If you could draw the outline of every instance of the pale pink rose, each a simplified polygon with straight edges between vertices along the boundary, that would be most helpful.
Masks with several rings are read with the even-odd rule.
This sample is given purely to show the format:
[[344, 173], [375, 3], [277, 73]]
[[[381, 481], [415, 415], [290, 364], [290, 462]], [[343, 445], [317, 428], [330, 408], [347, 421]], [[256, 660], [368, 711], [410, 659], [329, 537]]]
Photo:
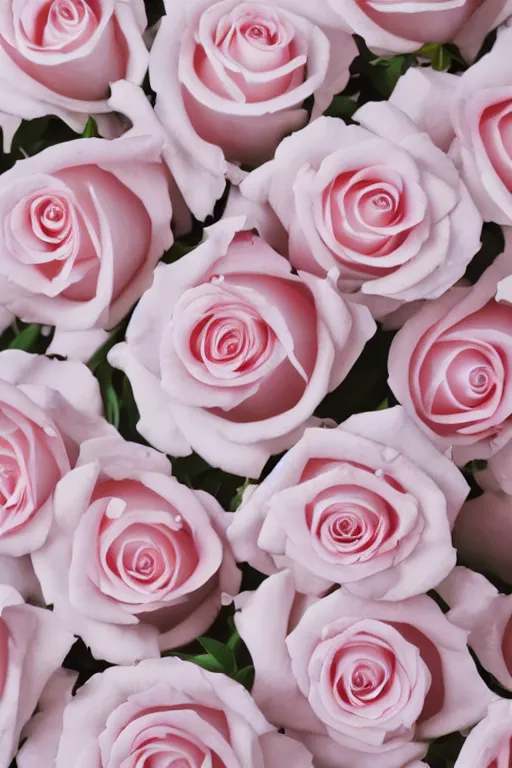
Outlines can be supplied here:
[[107, 104], [110, 83], [125, 78], [137, 84], [142, 83], [147, 69], [148, 55], [142, 35], [147, 23], [143, 0], [1, 0], [0, 7], [0, 109], [0, 124], [4, 130], [4, 145], [8, 151], [12, 138], [22, 118], [27, 120], [47, 115], [57, 115], [80, 134], [90, 114], [96, 117], [101, 132], [108, 135], [119, 130]]
[[160, 656], [160, 651], [186, 644], [207, 630], [219, 612], [223, 595], [236, 595], [241, 578], [225, 538], [225, 531], [230, 517], [208, 493], [192, 490], [172, 478], [170, 463], [164, 455], [135, 443], [129, 443], [118, 436], [83, 442], [76, 467], [58, 483], [54, 497], [52, 526], [45, 545], [31, 557], [47, 603], [54, 605], [54, 611], [75, 634], [80, 635], [96, 657], [116, 663], [128, 664], [142, 658]]
[[18, 768], [37, 768], [51, 766], [60, 768], [118, 768], [155, 765], [194, 768], [239, 766], [245, 768], [313, 768], [311, 754], [298, 742], [279, 733], [265, 719], [246, 690], [240, 685], [222, 674], [208, 672], [194, 664], [174, 658], [142, 661], [138, 666], [112, 668], [94, 676], [71, 698], [69, 691], [74, 681], [60, 676], [52, 681], [44, 697], [42, 711], [36, 715], [26, 730], [27, 739], [17, 756]]
[[465, 742], [458, 757], [454, 768], [498, 768], [505, 767], [510, 764], [510, 758], [512, 751], [512, 701], [502, 699], [489, 705], [488, 715], [472, 730]]
[[369, 49], [380, 54], [391, 54], [417, 51], [424, 43], [442, 43], [455, 42], [469, 60], [476, 56], [487, 34], [512, 14], [512, 3], [508, 0], [435, 0], [429, 3], [422, 0], [347, 0], [327, 0], [328, 4], [337, 15], [340, 25], [362, 36]]
[[512, 39], [512, 28], [501, 33], [491, 51], [462, 75], [452, 98], [451, 117], [456, 139], [449, 153], [461, 170], [462, 175], [484, 219], [504, 225], [512, 225], [512, 64], [510, 54]]
[[321, 114], [335, 94], [344, 89], [349, 77], [349, 65], [358, 53], [350, 34], [318, 23], [315, 5], [305, 0], [268, 0], [256, 3], [237, 0], [169, 0], [165, 3], [167, 15], [163, 17], [150, 54], [150, 81], [157, 95], [155, 112], [170, 135], [172, 144], [171, 171], [191, 210], [201, 220], [212, 211], [215, 200], [221, 196], [231, 162], [255, 165], [270, 159], [280, 140], [289, 132], [305, 125], [309, 118], [303, 106], [305, 100], [314, 96], [313, 118]]
[[241, 610], [235, 616], [236, 625], [252, 656], [256, 675], [252, 695], [268, 719], [305, 744], [314, 753], [315, 765], [328, 768], [397, 768], [422, 757], [427, 750], [424, 742], [472, 725], [482, 717], [492, 696], [479, 676], [466, 644], [466, 633], [448, 621], [434, 601], [424, 595], [397, 602], [364, 600], [340, 589], [322, 599], [305, 598], [295, 593], [293, 576], [288, 570], [269, 577], [254, 593], [240, 595]]
[[62, 663], [75, 639], [72, 634], [65, 630], [59, 621], [50, 611], [25, 604], [19, 594], [9, 586], [0, 585], [0, 725], [1, 732], [0, 745], [0, 765], [8, 767], [17, 750], [22, 728], [32, 715], [45, 685], [51, 676]]
[[455, 287], [438, 300], [424, 305], [400, 330], [392, 343], [388, 363], [390, 388], [408, 413], [443, 450], [453, 446], [453, 458], [459, 466], [474, 458], [487, 459], [508, 443], [512, 435], [512, 306], [495, 300], [498, 282], [511, 270], [510, 260], [512, 240], [509, 239], [505, 254], [501, 255], [473, 287]]
[[305, 274], [292, 274], [289, 262], [270, 248], [262, 238], [245, 229], [245, 217], [225, 219], [205, 230], [206, 238], [202, 244], [175, 263], [157, 268], [153, 285], [139, 303], [129, 323], [125, 343], [115, 346], [108, 356], [111, 364], [124, 370], [130, 379], [140, 414], [139, 431], [154, 447], [172, 455], [188, 455], [194, 450], [215, 467], [247, 477], [258, 477], [269, 457], [293, 445], [306, 427], [319, 421], [311, 418], [321, 400], [342, 382], [376, 328], [367, 308], [347, 304], [336, 290], [334, 282]]
[[[21, 351], [9, 350], [0, 353], [0, 559], [7, 555], [6, 570], [11, 557], [17, 558], [37, 549], [44, 543], [51, 525], [53, 492], [60, 479], [71, 469], [78, 456], [78, 446], [84, 439], [115, 433], [114, 429], [101, 417], [102, 407], [98, 383], [88, 369], [80, 363], [53, 360]], [[9, 579], [10, 584], [25, 592], [20, 582]], [[9, 573], [1, 573], [4, 584]]]
[[167, 171], [161, 160], [161, 141], [157, 138], [146, 136], [109, 141], [91, 138], [56, 145], [18, 163], [0, 178], [0, 218], [2, 229], [0, 244], [0, 302], [24, 321], [45, 323], [66, 330], [113, 327], [122, 319], [151, 282], [153, 270], [158, 260], [173, 241], [170, 223], [172, 213], [167, 180]]
[[463, 506], [454, 529], [454, 545], [460, 554], [460, 562], [473, 569], [498, 576], [503, 581], [512, 583], [512, 561], [510, 555], [512, 544], [512, 496], [498, 491], [488, 490], [482, 495], [469, 501]]
[[450, 530], [470, 488], [453, 463], [439, 452], [408, 418], [401, 407], [353, 416], [336, 429], [309, 429], [258, 487], [250, 485], [228, 531], [236, 558], [266, 573], [273, 573], [288, 567], [293, 573], [297, 590], [307, 594], [323, 594], [335, 584], [343, 584], [349, 592], [376, 599], [399, 600], [425, 592], [437, 585], [455, 567], [456, 553], [452, 547]]
[[241, 192], [253, 200], [269, 203], [290, 235], [289, 258], [296, 268], [325, 276], [333, 267], [339, 270], [339, 289], [367, 302], [376, 317], [397, 308], [399, 302], [438, 298], [462, 277], [468, 264], [480, 248], [481, 218], [454, 165], [403, 112], [388, 103], [367, 103], [353, 116], [361, 125], [346, 126], [340, 119], [324, 117], [284, 140], [278, 148], [274, 160], [251, 174], [241, 185]]
[[483, 667], [494, 676], [503, 687], [512, 691], [512, 595], [503, 595], [482, 575], [458, 565], [436, 590], [451, 609], [446, 617], [453, 623], [469, 632], [468, 643]]

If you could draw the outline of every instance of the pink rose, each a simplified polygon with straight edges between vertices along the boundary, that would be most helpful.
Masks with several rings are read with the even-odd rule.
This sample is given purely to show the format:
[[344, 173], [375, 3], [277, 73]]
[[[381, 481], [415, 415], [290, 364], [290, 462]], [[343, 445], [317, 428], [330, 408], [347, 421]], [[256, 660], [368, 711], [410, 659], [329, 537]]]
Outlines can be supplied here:
[[52, 519], [52, 500], [55, 486], [76, 461], [79, 443], [86, 438], [115, 433], [114, 429], [101, 418], [102, 406], [98, 383], [88, 369], [80, 363], [58, 361], [20, 351], [11, 350], [0, 352], [0, 559], [20, 556], [38, 549], [46, 540]]
[[251, 654], [256, 672], [253, 697], [268, 719], [305, 744], [321, 768], [397, 768], [422, 757], [427, 750], [423, 742], [472, 725], [482, 717], [492, 696], [479, 676], [466, 645], [466, 633], [449, 622], [433, 600], [424, 595], [399, 602], [377, 602], [361, 599], [341, 589], [315, 602], [296, 595], [291, 572], [285, 571], [267, 579], [254, 594], [239, 596], [244, 607], [235, 616], [236, 625]]
[[512, 438], [512, 306], [496, 301], [495, 296], [500, 279], [511, 270], [508, 264], [511, 240], [505, 252], [483, 275], [474, 287], [453, 287], [446, 295], [424, 307], [406, 322], [393, 341], [388, 362], [390, 388], [410, 416], [425, 429], [431, 438], [443, 449], [453, 446], [455, 463], [462, 465], [472, 458], [486, 459], [506, 444]]
[[17, 750], [22, 728], [32, 715], [45, 685], [50, 677], [63, 661], [74, 642], [74, 637], [63, 628], [52, 612], [25, 604], [19, 594], [9, 586], [0, 585], [0, 727], [2, 735], [0, 742], [0, 762], [2, 766], [9, 766]]
[[437, 298], [462, 277], [468, 264], [480, 248], [481, 218], [453, 164], [403, 113], [388, 103], [367, 103], [354, 114], [361, 126], [347, 126], [339, 119], [324, 117], [284, 140], [278, 148], [274, 160], [249, 176], [241, 185], [242, 193], [261, 202], [268, 201], [290, 235], [289, 256], [294, 267], [325, 276], [333, 267], [339, 270], [339, 287], [342, 292], [354, 293], [368, 304], [377, 317], [396, 308], [398, 302]]
[[89, 115], [95, 115], [101, 130], [110, 133], [114, 126], [107, 101], [111, 82], [124, 78], [141, 84], [147, 69], [148, 54], [142, 37], [147, 22], [143, 0], [2, 0], [0, 22], [0, 110], [7, 114], [0, 116], [0, 125], [8, 127], [3, 139], [8, 151], [12, 137], [22, 118], [27, 120], [47, 115], [57, 115], [78, 132], [82, 132]]
[[512, 702], [503, 699], [493, 703], [489, 707], [488, 715], [479, 723], [469, 735], [464, 744], [455, 764], [455, 768], [500, 768], [507, 765], [512, 749]]
[[167, 15], [163, 17], [150, 54], [150, 75], [152, 87], [157, 95], [155, 111], [168, 132], [174, 149], [171, 170], [192, 212], [201, 220], [211, 213], [215, 200], [221, 196], [230, 166], [227, 161], [255, 165], [270, 159], [279, 141], [289, 132], [303, 126], [308, 120], [308, 113], [303, 107], [304, 101], [314, 95], [313, 118], [321, 114], [335, 94], [344, 89], [349, 77], [348, 67], [357, 54], [357, 49], [349, 33], [317, 25], [315, 6], [305, 0], [266, 0], [265, 4], [235, 0], [166, 0]]
[[150, 283], [155, 264], [173, 241], [170, 223], [172, 213], [165, 166], [161, 162], [161, 144], [158, 139], [147, 136], [108, 141], [100, 139], [81, 139], [57, 145], [19, 163], [0, 178], [0, 219], [2, 226], [0, 257], [0, 302], [24, 321], [56, 325], [65, 330], [77, 330], [95, 327], [112, 328], [123, 318]]
[[502, 686], [508, 690], [512, 690], [512, 595], [503, 595], [483, 576], [459, 565], [436, 590], [450, 607], [447, 618], [453, 623], [469, 632], [468, 642], [483, 667], [495, 677]]
[[171, 467], [166, 457], [149, 448], [126, 442], [117, 436], [83, 442], [76, 468], [65, 476], [56, 487], [53, 509], [53, 522], [46, 544], [31, 557], [47, 603], [54, 605], [54, 611], [74, 633], [80, 635], [96, 657], [116, 663], [129, 664], [141, 658], [160, 656], [160, 651], [188, 643], [208, 629], [220, 611], [222, 595], [236, 595], [241, 577], [225, 540], [224, 532], [230, 517], [208, 493], [190, 490], [171, 477]]
[[240, 685], [222, 674], [207, 672], [194, 664], [174, 658], [143, 661], [136, 666], [111, 668], [93, 677], [71, 698], [69, 691], [73, 681], [56, 678], [46, 692], [43, 711], [36, 715], [26, 730], [28, 738], [17, 757], [18, 768], [38, 768], [53, 765], [58, 768], [119, 768], [130, 765], [199, 768], [229, 766], [235, 768], [312, 768], [311, 755], [296, 741], [278, 733], [265, 719], [246, 690]]
[[503, 581], [512, 583], [512, 562], [510, 555], [512, 544], [512, 496], [501, 492], [487, 491], [482, 495], [467, 502], [461, 511], [454, 530], [454, 545], [458, 550], [461, 562], [473, 569], [496, 575]]
[[510, 47], [512, 43], [512, 28], [501, 32], [491, 52], [474, 65], [461, 77], [452, 99], [451, 117], [456, 138], [450, 154], [458, 166], [485, 220], [505, 225], [512, 225], [512, 64], [510, 55]]
[[391, 2], [384, 0], [327, 0], [343, 26], [362, 36], [370, 49], [377, 53], [390, 54], [415, 51], [426, 43], [439, 43], [456, 42], [467, 57], [475, 58], [488, 32], [503, 22], [512, 12], [511, 0], [437, 0], [427, 3], [420, 0]]
[[309, 429], [258, 487], [250, 485], [228, 531], [236, 558], [266, 573], [289, 568], [293, 573], [297, 590], [307, 594], [321, 594], [341, 582], [349, 592], [376, 599], [398, 600], [425, 592], [440, 582], [455, 566], [455, 551], [452, 547], [450, 529], [469, 489], [462, 475], [450, 460], [438, 452], [424, 435], [410, 421], [401, 407], [353, 416], [336, 429]]
[[376, 328], [367, 309], [345, 303], [330, 279], [320, 279], [307, 274], [293, 275], [289, 263], [258, 236], [245, 230], [245, 217], [225, 219], [206, 230], [206, 239], [199, 247], [171, 265], [157, 268], [153, 285], [139, 303], [130, 321], [125, 342], [113, 348], [108, 359], [129, 376], [140, 413], [139, 432], [156, 448], [172, 455], [188, 455], [194, 450], [215, 467], [247, 477], [258, 477], [269, 457], [293, 445], [308, 424], [318, 423], [310, 417], [327, 393], [339, 386]]

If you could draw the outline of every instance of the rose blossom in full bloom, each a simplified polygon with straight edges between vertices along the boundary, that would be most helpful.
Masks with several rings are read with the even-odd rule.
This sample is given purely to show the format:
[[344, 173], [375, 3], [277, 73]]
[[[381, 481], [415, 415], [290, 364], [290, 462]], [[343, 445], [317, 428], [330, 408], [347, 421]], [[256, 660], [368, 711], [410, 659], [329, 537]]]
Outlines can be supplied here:
[[487, 459], [508, 443], [512, 435], [512, 305], [496, 300], [498, 284], [511, 270], [509, 262], [512, 242], [508, 231], [506, 250], [472, 287], [455, 287], [442, 297], [423, 306], [401, 329], [391, 345], [388, 363], [390, 388], [410, 416], [426, 430], [435, 443], [444, 449], [453, 446], [453, 458], [460, 466], [473, 458]]
[[201, 220], [211, 213], [215, 201], [223, 192], [226, 175], [233, 172], [230, 162], [255, 165], [270, 159], [280, 140], [289, 132], [305, 125], [309, 115], [303, 107], [304, 100], [314, 96], [313, 118], [321, 114], [336, 93], [344, 89], [349, 77], [349, 65], [358, 53], [350, 34], [318, 24], [316, 17], [322, 9], [307, 0], [268, 0], [256, 3], [237, 0], [166, 0], [166, 9], [150, 54], [150, 76], [152, 88], [157, 94], [155, 112], [169, 134], [172, 147], [171, 170], [192, 212]]
[[458, 565], [443, 583], [437, 587], [437, 591], [450, 608], [447, 618], [453, 623], [469, 632], [468, 642], [483, 667], [494, 676], [504, 688], [512, 692], [512, 595], [499, 594], [497, 589], [482, 575]]
[[260, 237], [245, 229], [245, 217], [226, 218], [205, 231], [206, 241], [174, 264], [157, 268], [153, 285], [140, 301], [129, 323], [125, 342], [113, 348], [108, 357], [113, 365], [124, 370], [131, 382], [141, 417], [137, 430], [155, 447], [172, 455], [189, 455], [193, 449], [212, 465], [246, 477], [258, 477], [268, 457], [293, 445], [307, 425], [319, 423], [310, 417], [325, 395], [342, 382], [376, 328], [367, 308], [346, 303], [335, 288], [335, 282], [306, 274], [294, 275], [287, 260], [276, 253]]
[[[34, 551], [43, 544], [51, 525], [53, 492], [57, 483], [73, 467], [78, 455], [78, 447], [84, 439], [115, 434], [115, 430], [102, 417], [102, 405], [98, 383], [89, 370], [80, 363], [52, 360], [45, 357], [16, 350], [8, 350], [0, 353], [0, 559], [15, 568], [21, 556]], [[10, 580], [9, 573], [2, 570], [0, 581]], [[24, 585], [14, 581], [16, 587], [26, 593]]]
[[236, 625], [251, 654], [256, 674], [252, 695], [268, 719], [302, 742], [314, 753], [315, 765], [330, 768], [395, 768], [421, 758], [427, 750], [424, 742], [472, 725], [482, 717], [492, 696], [481, 679], [466, 645], [466, 633], [448, 621], [434, 601], [423, 595], [399, 602], [363, 600], [341, 589], [316, 601], [295, 594], [292, 573], [285, 571], [269, 577], [254, 593], [243, 593], [238, 599], [241, 609], [235, 616]]
[[123, 318], [150, 283], [155, 264], [173, 241], [170, 225], [172, 212], [167, 177], [167, 170], [161, 160], [161, 143], [158, 138], [138, 136], [110, 141], [92, 138], [58, 144], [19, 162], [0, 178], [0, 303], [24, 321], [55, 325], [64, 330], [113, 327]]
[[94, 676], [71, 698], [72, 681], [61, 673], [51, 681], [43, 698], [43, 707], [24, 732], [28, 738], [17, 757], [18, 768], [37, 768], [51, 766], [59, 768], [120, 768], [130, 765], [186, 766], [190, 768], [222, 767], [273, 768], [313, 768], [311, 756], [300, 743], [279, 733], [265, 719], [246, 690], [240, 685], [222, 674], [207, 672], [195, 664], [174, 658], [142, 661], [138, 666], [112, 668]]
[[0, 123], [4, 130], [4, 142], [8, 151], [11, 139], [22, 118], [28, 120], [47, 115], [57, 115], [78, 132], [82, 131], [89, 115], [96, 115], [101, 131], [112, 132], [112, 118], [108, 114], [111, 110], [107, 103], [110, 83], [125, 78], [138, 84], [142, 83], [147, 67], [148, 55], [142, 36], [147, 22], [143, 0], [1, 0], [0, 7], [0, 111]]
[[31, 556], [47, 604], [54, 604], [54, 611], [74, 633], [80, 635], [96, 657], [116, 663], [129, 664], [141, 658], [160, 656], [160, 651], [187, 644], [208, 629], [220, 611], [222, 595], [236, 595], [241, 577], [225, 539], [225, 531], [230, 517], [208, 493], [192, 490], [172, 478], [170, 464], [165, 456], [149, 448], [125, 441], [118, 436], [83, 442], [76, 467], [57, 484], [53, 505], [53, 521], [46, 544]]
[[339, 290], [358, 294], [378, 317], [396, 308], [400, 302], [439, 297], [463, 275], [467, 265], [480, 248], [481, 217], [453, 164], [403, 112], [387, 102], [365, 104], [354, 116], [361, 126], [347, 126], [339, 119], [324, 117], [284, 140], [278, 148], [274, 160], [251, 174], [241, 185], [241, 192], [253, 200], [269, 203], [290, 235], [289, 256], [294, 267], [323, 276], [333, 267], [339, 269]]
[[250, 485], [228, 531], [236, 557], [267, 573], [288, 568], [293, 572], [297, 591], [319, 595], [341, 582], [349, 592], [376, 599], [397, 600], [427, 591], [441, 581], [455, 565], [455, 551], [452, 547], [450, 529], [469, 489], [461, 473], [450, 460], [438, 452], [408, 418], [401, 407], [353, 416], [336, 429], [309, 429], [258, 487]]
[[52, 612], [26, 604], [18, 593], [10, 587], [2, 584], [0, 590], [0, 725], [1, 732], [0, 747], [0, 765], [8, 767], [15, 756], [22, 728], [33, 714], [45, 685], [50, 677], [62, 663], [74, 641], [73, 635], [64, 629]]
[[488, 32], [506, 20], [512, 13], [512, 0], [433, 0], [429, 3], [422, 0], [344, 0], [326, 0], [328, 4], [337, 15], [341, 25], [362, 36], [371, 51], [383, 54], [390, 54], [415, 51], [426, 43], [438, 43], [456, 42], [468, 59], [475, 58]]

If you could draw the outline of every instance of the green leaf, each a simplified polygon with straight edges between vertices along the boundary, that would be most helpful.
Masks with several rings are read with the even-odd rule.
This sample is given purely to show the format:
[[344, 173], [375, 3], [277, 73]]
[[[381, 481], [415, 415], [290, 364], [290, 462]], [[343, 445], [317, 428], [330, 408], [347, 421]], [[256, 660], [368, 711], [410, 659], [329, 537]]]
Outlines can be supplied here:
[[99, 381], [104, 404], [105, 414], [105, 419], [117, 429], [119, 428], [120, 418], [120, 406], [118, 397], [112, 382], [113, 368], [106, 362], [100, 365], [96, 370], [96, 375]]
[[439, 46], [439, 47], [435, 55], [431, 58], [432, 68], [437, 71], [444, 72], [449, 70], [451, 66], [452, 62], [452, 58], [450, 54], [443, 46]]
[[241, 504], [244, 493], [248, 486], [252, 484], [249, 478], [247, 478], [242, 486], [238, 487], [236, 495], [232, 499], [230, 503], [230, 511], [233, 512], [237, 510]]
[[389, 402], [388, 398], [385, 398], [380, 404], [377, 408], [377, 410], [383, 410], [389, 408]]
[[38, 341], [41, 328], [41, 324], [32, 324], [27, 327], [16, 336], [9, 345], [9, 349], [15, 349], [27, 351], [30, 351], [37, 342]]
[[231, 648], [224, 644], [212, 638], [206, 637], [201, 637], [197, 640], [209, 654], [214, 657], [221, 666], [223, 671], [228, 675], [233, 675], [236, 671], [237, 668], [235, 656]]
[[93, 117], [89, 117], [84, 130], [81, 137], [85, 138], [98, 137], [98, 131], [96, 122]]
[[238, 671], [234, 677], [235, 681], [243, 685], [246, 689], [250, 691], [253, 685], [254, 681], [254, 667], [251, 665], [245, 667]]
[[478, 472], [483, 471], [487, 468], [488, 464], [486, 460], [475, 459], [467, 463], [464, 467], [466, 471], [474, 473]]
[[223, 673], [225, 670], [219, 662], [213, 655], [209, 654], [202, 654], [195, 656], [190, 656], [188, 660], [198, 665], [207, 670], [212, 672]]
[[339, 95], [334, 97], [330, 105], [324, 113], [326, 116], [337, 117], [346, 120], [350, 120], [358, 108], [358, 104], [352, 99], [343, 95]]
[[227, 646], [231, 649], [231, 651], [235, 654], [241, 643], [241, 637], [236, 629], [230, 637], [227, 642]]

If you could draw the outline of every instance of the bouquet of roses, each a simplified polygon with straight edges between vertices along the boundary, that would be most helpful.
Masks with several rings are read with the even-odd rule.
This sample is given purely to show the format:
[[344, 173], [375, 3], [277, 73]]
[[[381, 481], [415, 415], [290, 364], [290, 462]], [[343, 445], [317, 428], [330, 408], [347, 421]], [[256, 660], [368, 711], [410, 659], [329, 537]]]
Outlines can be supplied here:
[[512, 0], [0, 0], [0, 712], [0, 768], [510, 768], [512, 760]]

